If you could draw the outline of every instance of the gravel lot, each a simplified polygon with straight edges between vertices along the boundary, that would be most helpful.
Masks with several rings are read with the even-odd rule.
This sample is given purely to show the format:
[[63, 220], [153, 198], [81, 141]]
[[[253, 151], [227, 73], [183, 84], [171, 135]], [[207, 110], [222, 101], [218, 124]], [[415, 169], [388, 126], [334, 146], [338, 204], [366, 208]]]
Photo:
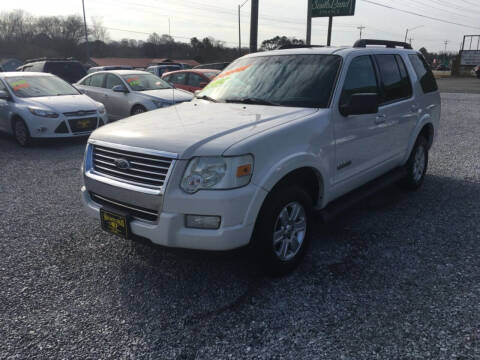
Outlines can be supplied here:
[[28, 149], [19, 149], [9, 137], [0, 137], [0, 359], [7, 359], [341, 359], [480, 359], [480, 161], [480, 94], [443, 94], [442, 131], [431, 154], [431, 163], [425, 186], [417, 193], [407, 193], [391, 188], [352, 209], [327, 226], [317, 225], [313, 246], [303, 265], [292, 276], [273, 280], [263, 276], [245, 260], [233, 253], [222, 256], [169, 250], [121, 240], [100, 231], [98, 222], [88, 219], [83, 213], [79, 199], [80, 167], [85, 141], [47, 143]]

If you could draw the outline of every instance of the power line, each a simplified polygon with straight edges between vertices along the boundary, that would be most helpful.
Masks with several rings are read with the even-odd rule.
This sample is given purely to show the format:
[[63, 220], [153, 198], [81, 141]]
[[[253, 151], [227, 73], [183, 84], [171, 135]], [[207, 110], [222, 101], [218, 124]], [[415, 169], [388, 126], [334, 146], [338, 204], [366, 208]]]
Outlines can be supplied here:
[[395, 7], [379, 3], [374, 1], [368, 0], [361, 0], [361, 1], [378, 6], [394, 10], [424, 18], [436, 21], [459, 26], [478, 30], [480, 27], [476, 27], [468, 25], [458, 23], [438, 18], [420, 14], [417, 13], [412, 11], [400, 9]]

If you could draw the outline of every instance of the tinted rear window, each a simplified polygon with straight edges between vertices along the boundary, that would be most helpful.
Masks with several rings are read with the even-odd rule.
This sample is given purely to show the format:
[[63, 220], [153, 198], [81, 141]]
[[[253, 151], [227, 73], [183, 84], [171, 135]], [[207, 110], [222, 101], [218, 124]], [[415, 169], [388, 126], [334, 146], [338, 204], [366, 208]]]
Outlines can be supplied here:
[[412, 91], [410, 83], [404, 67], [402, 72], [395, 55], [376, 55], [376, 57], [383, 83], [384, 94], [382, 103], [394, 102], [411, 96]]
[[422, 88], [425, 93], [433, 92], [438, 90], [438, 86], [431, 70], [423, 57], [419, 55], [409, 55], [410, 60], [420, 82]]
[[56, 75], [60, 77], [66, 81], [72, 83], [76, 82], [82, 78], [86, 75], [86, 71], [80, 63], [76, 62], [47, 62], [45, 66], [45, 71]]

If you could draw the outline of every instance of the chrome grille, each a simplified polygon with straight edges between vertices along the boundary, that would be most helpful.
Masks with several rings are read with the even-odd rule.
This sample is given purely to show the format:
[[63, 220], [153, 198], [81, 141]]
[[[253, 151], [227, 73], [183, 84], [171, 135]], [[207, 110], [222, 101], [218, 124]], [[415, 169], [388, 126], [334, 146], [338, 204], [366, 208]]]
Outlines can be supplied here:
[[95, 110], [79, 110], [81, 111], [70, 112], [66, 112], [62, 114], [68, 117], [86, 116], [91, 115], [96, 115], [97, 111]]
[[152, 221], [156, 221], [158, 218], [158, 211], [153, 210], [139, 207], [114, 200], [98, 195], [94, 193], [90, 193], [92, 200], [96, 203], [100, 205], [109, 207], [125, 212], [135, 218], [143, 220]]
[[166, 157], [114, 148], [96, 145], [93, 145], [93, 168], [96, 173], [102, 175], [124, 182], [139, 186], [155, 189], [161, 189], [166, 182], [170, 169], [173, 165], [173, 159]]

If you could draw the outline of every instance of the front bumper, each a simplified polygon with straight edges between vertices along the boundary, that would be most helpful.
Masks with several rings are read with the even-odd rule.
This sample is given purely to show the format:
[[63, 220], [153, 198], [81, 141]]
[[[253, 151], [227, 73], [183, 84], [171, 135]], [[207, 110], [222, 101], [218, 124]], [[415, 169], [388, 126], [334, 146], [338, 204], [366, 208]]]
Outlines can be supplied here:
[[[31, 137], [36, 138], [59, 138], [70, 137], [85, 136], [90, 134], [95, 130], [81, 131], [74, 132], [70, 126], [69, 120], [78, 118], [68, 118], [63, 115], [56, 119], [48, 118], [44, 118], [36, 116], [30, 116], [24, 119], [29, 129]], [[97, 118], [97, 127], [101, 126], [100, 119], [104, 125], [108, 123], [108, 117], [106, 113], [102, 115], [98, 114], [89, 116], [86, 116], [90, 118]], [[65, 124], [66, 132], [55, 132], [63, 122]]]
[[[152, 222], [135, 219], [130, 223], [131, 234], [146, 238], [156, 244], [169, 247], [184, 248], [200, 250], [223, 251], [239, 248], [248, 244], [252, 235], [256, 217], [266, 195], [266, 191], [250, 183], [250, 185], [240, 189], [224, 191], [205, 191], [192, 195], [185, 194], [179, 190], [173, 192], [172, 196], [159, 201], [159, 215], [156, 221]], [[185, 227], [185, 214], [204, 215], [214, 215], [222, 217], [221, 225], [218, 230], [193, 229]], [[87, 213], [92, 217], [98, 219], [100, 225], [100, 209], [101, 205], [93, 201], [85, 185], [81, 190], [84, 207]], [[114, 199], [121, 202], [122, 192], [120, 191]], [[111, 191], [109, 197], [115, 196], [115, 192]]]

